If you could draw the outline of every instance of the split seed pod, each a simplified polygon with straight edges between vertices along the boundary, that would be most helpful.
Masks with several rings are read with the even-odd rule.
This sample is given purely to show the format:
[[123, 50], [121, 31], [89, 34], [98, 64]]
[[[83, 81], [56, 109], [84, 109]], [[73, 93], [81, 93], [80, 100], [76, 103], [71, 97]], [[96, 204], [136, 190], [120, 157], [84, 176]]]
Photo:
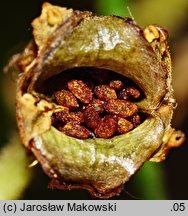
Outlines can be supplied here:
[[[171, 122], [173, 111], [176, 105], [171, 84], [171, 61], [167, 43], [167, 32], [160, 27], [151, 25], [143, 30], [130, 18], [121, 18], [113, 16], [97, 16], [90, 12], [75, 11], [45, 3], [42, 10], [42, 14], [32, 22], [34, 39], [26, 48], [23, 53], [14, 57], [12, 63], [18, 67], [22, 74], [18, 81], [17, 96], [17, 121], [21, 139], [24, 145], [33, 152], [46, 174], [53, 179], [49, 186], [61, 189], [82, 188], [86, 189], [96, 197], [106, 198], [119, 194], [125, 182], [148, 160], [158, 162], [165, 159], [166, 154], [170, 148], [178, 146], [183, 142], [184, 134], [171, 128]], [[52, 95], [45, 93], [50, 89], [56, 88], [54, 82], [49, 81], [55, 77], [67, 75], [71, 69], [90, 68], [94, 70], [103, 69], [112, 71], [132, 81], [141, 89], [143, 96], [141, 100], [135, 101], [139, 112], [143, 113], [146, 117], [141, 124], [129, 132], [106, 139], [93, 137], [85, 139], [81, 139], [69, 136], [55, 128], [52, 124], [51, 117], [54, 112], [66, 112], [68, 108], [55, 103]], [[85, 77], [90, 76], [85, 70]]]

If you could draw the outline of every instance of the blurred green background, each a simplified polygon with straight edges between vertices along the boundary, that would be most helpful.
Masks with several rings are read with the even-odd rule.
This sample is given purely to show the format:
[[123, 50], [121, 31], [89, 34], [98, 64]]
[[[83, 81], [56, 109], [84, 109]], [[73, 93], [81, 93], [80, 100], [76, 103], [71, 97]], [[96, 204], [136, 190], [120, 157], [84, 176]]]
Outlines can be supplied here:
[[[0, 199], [93, 199], [87, 192], [83, 190], [61, 191], [48, 189], [47, 186], [49, 179], [43, 172], [39, 165], [29, 170], [26, 166], [34, 159], [20, 144], [16, 129], [15, 114], [15, 91], [17, 74], [13, 72], [8, 74], [3, 73], [3, 68], [12, 54], [19, 52], [30, 39], [32, 32], [30, 23], [34, 18], [40, 14], [41, 6], [44, 1], [40, 0], [17, 0], [15, 1], [7, 0], [1, 2], [0, 59], [0, 156]], [[90, 10], [98, 14], [124, 16], [129, 16], [135, 19], [138, 24], [143, 27], [149, 24], [157, 24], [166, 28], [169, 33], [169, 41], [173, 62], [173, 83], [177, 100], [179, 105], [174, 115], [173, 126], [182, 130], [188, 135], [188, 114], [187, 110], [188, 100], [188, 19], [188, 0], [168, 0], [164, 1], [160, 0], [89, 0], [49, 0], [50, 3], [82, 10]], [[115, 197], [112, 199], [188, 199], [188, 171], [187, 167], [188, 161], [188, 146], [187, 140], [183, 146], [178, 149], [172, 149], [167, 158], [164, 162], [158, 164], [147, 162], [137, 174], [126, 184], [124, 189], [120, 196]]]

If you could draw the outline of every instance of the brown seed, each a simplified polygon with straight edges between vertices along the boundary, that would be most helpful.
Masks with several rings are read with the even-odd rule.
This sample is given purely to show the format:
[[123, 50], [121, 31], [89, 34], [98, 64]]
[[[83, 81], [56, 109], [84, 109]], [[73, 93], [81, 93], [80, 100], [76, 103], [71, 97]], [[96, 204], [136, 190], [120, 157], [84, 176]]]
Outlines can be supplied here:
[[133, 129], [133, 124], [129, 121], [123, 118], [119, 117], [118, 116], [117, 131], [119, 134], [123, 134], [126, 133], [132, 129]]
[[102, 119], [97, 127], [94, 131], [94, 132], [97, 137], [104, 138], [109, 138], [113, 136], [116, 130], [117, 126], [117, 122], [112, 116], [108, 115], [106, 116]]
[[89, 106], [94, 108], [97, 112], [102, 113], [104, 110], [103, 106], [104, 102], [105, 101], [101, 101], [103, 100], [93, 98], [92, 102], [89, 104]]
[[92, 92], [95, 86], [93, 82], [89, 80], [86, 81], [84, 81], [86, 85], [87, 85], [89, 89], [91, 89]]
[[70, 80], [68, 83], [68, 87], [69, 89], [75, 96], [77, 98], [82, 102], [85, 104], [88, 104], [92, 99], [92, 92], [90, 88], [81, 80]]
[[60, 123], [54, 114], [53, 116], [52, 114], [51, 118], [51, 122], [52, 126], [57, 127], [61, 124]]
[[80, 124], [84, 122], [84, 117], [82, 112], [75, 112], [65, 113], [61, 112], [58, 112], [54, 113], [55, 117], [60, 121], [64, 123], [67, 123], [71, 121], [77, 122], [77, 124]]
[[69, 108], [71, 109], [75, 109], [79, 107], [78, 101], [77, 100], [74, 95], [70, 92], [66, 90], [60, 90], [54, 93], [54, 95], [56, 100], [58, 104]]
[[140, 123], [140, 117], [136, 112], [134, 115], [129, 118], [129, 120], [133, 123], [134, 127], [137, 127]]
[[62, 127], [59, 127], [59, 130], [65, 133], [66, 135], [82, 139], [84, 139], [88, 138], [91, 134], [91, 132], [85, 127], [78, 124], [76, 123], [78, 122], [68, 122], [67, 124]]
[[99, 114], [100, 113], [96, 111], [95, 108], [91, 107], [88, 107], [84, 110], [83, 115], [84, 113], [84, 118], [86, 125], [90, 128], [95, 129], [101, 120], [101, 118]]
[[130, 94], [128, 90], [127, 92], [127, 89], [122, 89], [118, 94], [118, 98], [121, 99], [128, 100], [130, 98]]
[[140, 91], [134, 87], [128, 87], [125, 89], [123, 89], [119, 92], [118, 97], [118, 98], [122, 99], [127, 100], [130, 98], [138, 99], [140, 96]]
[[129, 87], [128, 90], [132, 98], [133, 97], [135, 99], [139, 98], [140, 96], [140, 92], [137, 88], [133, 87]]
[[[77, 79], [66, 81], [69, 90], [65, 90], [65, 89], [55, 92], [54, 95], [59, 105], [63, 105], [67, 110], [59, 111], [52, 115], [52, 125], [67, 135], [78, 138], [83, 139], [89, 138], [92, 134], [98, 137], [106, 139], [112, 137], [115, 133], [120, 134], [126, 133], [135, 127], [140, 123], [140, 118], [138, 114], [137, 115], [138, 107], [132, 102], [126, 100], [132, 97], [132, 98], [136, 98], [140, 96], [140, 92], [134, 87], [129, 87], [122, 89], [124, 84], [121, 80], [116, 79], [110, 80], [109, 85], [103, 84], [95, 86], [93, 82], [89, 80], [83, 82], [81, 78]], [[93, 97], [92, 90], [94, 93], [97, 98]], [[118, 100], [117, 96], [116, 91], [118, 91]], [[119, 100], [119, 97], [124, 98]], [[75, 111], [72, 109], [78, 109]], [[84, 125], [80, 124], [84, 123]], [[101, 114], [103, 117], [102, 119]]]
[[112, 80], [112, 82], [111, 80], [109, 84], [110, 88], [111, 88], [115, 90], [121, 90], [123, 87], [124, 83], [122, 81], [118, 80]]
[[107, 101], [104, 105], [104, 109], [109, 113], [113, 115], [119, 115], [117, 116], [125, 118], [131, 116], [135, 113], [136, 113], [138, 109], [136, 105], [133, 103], [132, 102], [118, 99], [111, 99]]
[[94, 92], [97, 97], [98, 98], [102, 100], [116, 99], [117, 97], [115, 90], [111, 88], [107, 85], [98, 85], [100, 86], [96, 86], [94, 90]]

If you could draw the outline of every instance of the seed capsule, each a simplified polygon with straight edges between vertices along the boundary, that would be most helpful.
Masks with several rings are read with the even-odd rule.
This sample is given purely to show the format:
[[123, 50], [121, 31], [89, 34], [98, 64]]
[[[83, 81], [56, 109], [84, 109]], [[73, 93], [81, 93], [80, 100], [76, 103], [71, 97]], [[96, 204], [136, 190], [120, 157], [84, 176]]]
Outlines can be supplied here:
[[75, 109], [79, 107], [79, 105], [77, 100], [74, 95], [70, 92], [66, 90], [61, 90], [54, 93], [54, 95], [56, 100], [59, 105], [62, 105], [71, 109]]
[[100, 86], [96, 86], [94, 90], [94, 92], [97, 97], [98, 98], [102, 100], [116, 99], [117, 97], [115, 90], [111, 88], [107, 85], [98, 85]]
[[77, 98], [82, 102], [85, 104], [88, 104], [92, 99], [92, 92], [90, 88], [81, 80], [72, 80], [68, 82], [68, 87], [69, 89], [75, 96]]
[[[157, 26], [148, 27], [149, 31], [141, 29], [134, 20], [128, 18], [124, 19], [114, 16], [98, 16], [90, 12], [79, 12], [44, 3], [41, 15], [32, 22], [34, 36], [33, 40], [36, 45], [36, 52], [30, 46], [25, 49], [24, 54], [19, 54], [13, 57], [9, 67], [15, 66], [20, 68], [22, 75], [18, 80], [16, 103], [18, 127], [22, 142], [33, 153], [47, 175], [53, 179], [51, 187], [62, 189], [83, 188], [88, 190], [95, 197], [108, 198], [120, 193], [124, 185], [147, 160], [158, 161], [164, 160], [168, 151], [172, 147], [178, 146], [183, 142], [184, 134], [171, 128], [171, 123], [173, 108], [170, 104], [173, 100], [173, 89], [171, 85], [171, 63], [170, 54], [168, 50], [167, 37], [165, 30]], [[68, 117], [60, 121], [52, 114], [66, 107], [71, 112], [83, 112], [88, 107], [92, 107], [93, 95], [100, 100], [104, 101], [103, 108], [100, 112], [93, 108], [102, 118], [95, 129], [87, 129], [88, 119], [82, 123], [75, 121], [76, 117], [72, 118]], [[118, 126], [118, 117], [126, 119], [136, 126], [138, 124], [137, 107], [134, 103], [135, 99], [141, 99], [137, 90], [132, 90], [128, 87], [134, 82], [142, 89], [141, 94], [145, 96], [139, 102], [139, 114], [142, 118], [146, 115], [146, 120], [137, 128], [128, 133], [120, 135], [126, 124], [124, 120], [119, 121], [119, 130]], [[111, 80], [119, 80], [128, 84], [119, 90], [112, 88]], [[124, 89], [128, 95], [126, 100], [116, 96]], [[56, 93], [58, 89], [64, 89], [65, 96], [61, 97], [62, 92]], [[58, 105], [54, 104], [52, 96], [53, 92]], [[88, 80], [94, 84], [94, 88], [89, 87]], [[23, 67], [18, 67], [21, 60]], [[133, 102], [125, 101], [128, 99], [134, 100]]]
[[105, 116], [100, 122], [98, 126], [95, 130], [95, 134], [97, 137], [106, 138], [106, 139], [112, 137], [114, 134], [116, 130], [117, 126], [117, 122], [112, 116], [108, 115], [109, 116]]
[[138, 111], [138, 110], [137, 106], [133, 103], [128, 101], [117, 99], [110, 99], [112, 100], [108, 100], [108, 102], [104, 104], [104, 107], [107, 112], [113, 115], [119, 115], [117, 116], [125, 118], [131, 116]]

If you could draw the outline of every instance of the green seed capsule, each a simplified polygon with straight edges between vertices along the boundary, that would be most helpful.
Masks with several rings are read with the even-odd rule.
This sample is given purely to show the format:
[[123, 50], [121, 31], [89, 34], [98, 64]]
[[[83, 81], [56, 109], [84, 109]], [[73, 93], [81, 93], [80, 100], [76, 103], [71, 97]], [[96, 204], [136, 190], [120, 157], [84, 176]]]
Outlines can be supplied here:
[[[17, 122], [23, 144], [32, 151], [44, 170], [53, 180], [50, 186], [62, 189], [79, 188], [85, 188], [95, 196], [106, 198], [116, 195], [122, 190], [122, 186], [143, 164], [147, 160], [159, 161], [164, 159], [168, 150], [177, 143], [174, 139], [177, 133], [170, 125], [174, 108], [167, 103], [173, 100], [173, 92], [171, 84], [171, 64], [170, 55], [167, 48], [167, 32], [157, 26], [149, 27], [150, 31], [142, 30], [131, 18], [124, 19], [113, 16], [97, 16], [89, 12], [83, 12], [70, 10], [45, 3], [40, 17], [33, 21], [34, 35], [34, 45], [37, 50], [36, 55], [32, 55], [29, 62], [25, 63], [28, 51], [19, 55], [17, 61], [23, 73], [18, 81], [17, 96]], [[58, 130], [52, 124], [51, 117], [54, 112], [62, 112], [68, 108], [55, 103], [51, 92], [57, 88], [59, 82], [64, 82], [65, 75], [69, 76], [74, 80], [71, 76], [71, 69], [90, 68], [97, 72], [100, 81], [100, 69], [116, 72], [117, 77], [121, 75], [137, 85], [144, 95], [130, 107], [125, 116], [125, 105], [118, 106], [120, 99], [109, 99], [104, 107], [107, 111], [125, 118], [133, 119], [134, 113], [138, 111], [148, 117], [137, 126], [127, 133], [120, 135], [115, 133], [106, 138], [97, 138], [87, 131], [87, 136], [82, 139], [70, 136]], [[91, 88], [87, 87], [88, 94], [83, 93], [85, 88], [78, 87], [79, 93], [72, 90], [72, 84], [71, 90], [76, 98], [87, 105], [92, 102]], [[83, 130], [87, 130], [84, 125], [66, 123], [63, 130], [69, 131], [68, 128], [81, 129], [80, 133], [74, 131], [77, 137]], [[182, 144], [184, 137], [183, 132], [178, 132], [178, 145]], [[83, 79], [89, 80], [92, 73], [86, 70]], [[105, 83], [109, 84], [111, 80], [116, 80], [116, 77], [106, 77]], [[160, 49], [160, 41], [163, 41], [163, 49]], [[158, 32], [159, 37], [155, 38], [154, 32]], [[34, 50], [31, 45], [25, 49]], [[72, 98], [73, 105], [79, 106]], [[113, 127], [112, 118], [109, 125]]]

